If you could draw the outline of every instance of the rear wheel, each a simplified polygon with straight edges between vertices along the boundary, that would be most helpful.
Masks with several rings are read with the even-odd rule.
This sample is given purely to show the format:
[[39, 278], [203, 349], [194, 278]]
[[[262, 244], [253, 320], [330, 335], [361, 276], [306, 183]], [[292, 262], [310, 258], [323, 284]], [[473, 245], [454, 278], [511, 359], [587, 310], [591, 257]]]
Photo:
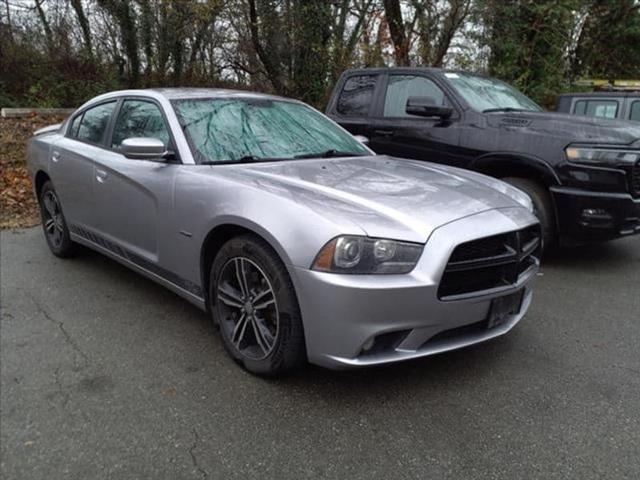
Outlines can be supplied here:
[[55, 255], [62, 258], [67, 258], [73, 256], [76, 252], [78, 245], [71, 241], [69, 232], [61, 207], [58, 197], [51, 182], [47, 181], [42, 187], [39, 200], [43, 228], [46, 240], [50, 250]]
[[244, 235], [233, 239], [224, 244], [218, 253], [211, 267], [209, 301], [214, 320], [218, 325], [225, 348], [232, 357], [252, 373], [268, 376], [282, 375], [303, 364], [306, 358], [303, 330], [298, 304], [290, 277], [278, 255], [263, 240], [251, 235]]
[[545, 253], [556, 244], [555, 215], [550, 195], [548, 189], [544, 186], [532, 180], [518, 177], [508, 177], [501, 179], [526, 193], [532, 201], [534, 209], [534, 213], [540, 222], [542, 230], [542, 248]]

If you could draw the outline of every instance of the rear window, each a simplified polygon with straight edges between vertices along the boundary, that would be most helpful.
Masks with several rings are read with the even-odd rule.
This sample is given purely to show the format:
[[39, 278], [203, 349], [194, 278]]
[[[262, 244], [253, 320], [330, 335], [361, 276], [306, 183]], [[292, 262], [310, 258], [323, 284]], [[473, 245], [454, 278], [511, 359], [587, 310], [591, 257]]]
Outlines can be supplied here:
[[[101, 143], [111, 115], [117, 102], [113, 101], [107, 103], [101, 104], [85, 111], [80, 122], [79, 128], [75, 137], [80, 140], [90, 143]], [[74, 125], [72, 125], [72, 135]]]
[[640, 100], [636, 101], [634, 101], [631, 106], [631, 109], [629, 119], [635, 121], [640, 121]]
[[345, 116], [367, 116], [373, 100], [373, 95], [377, 78], [375, 75], [361, 75], [352, 77], [346, 81], [338, 99], [337, 108], [338, 113]]
[[580, 100], [575, 103], [574, 109], [574, 113], [578, 115], [584, 115], [592, 117], [608, 118], [613, 119], [617, 118], [618, 106], [618, 102], [614, 100]]

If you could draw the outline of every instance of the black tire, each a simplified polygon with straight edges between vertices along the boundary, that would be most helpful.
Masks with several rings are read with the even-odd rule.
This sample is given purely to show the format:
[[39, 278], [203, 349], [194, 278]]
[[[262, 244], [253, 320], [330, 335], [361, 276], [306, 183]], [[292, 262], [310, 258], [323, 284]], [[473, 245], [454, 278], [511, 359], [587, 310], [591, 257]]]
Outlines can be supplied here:
[[41, 190], [39, 201], [43, 230], [49, 248], [54, 255], [61, 258], [69, 258], [76, 254], [78, 245], [71, 240], [66, 221], [57, 195], [51, 181], [46, 181]]
[[517, 177], [508, 177], [501, 179], [519, 189], [527, 194], [533, 202], [534, 212], [540, 222], [542, 230], [542, 251], [547, 252], [555, 246], [557, 238], [556, 235], [556, 227], [555, 214], [551, 198], [548, 189], [544, 186], [533, 180]]
[[282, 376], [306, 363], [306, 353], [303, 328], [298, 304], [293, 285], [284, 265], [275, 251], [264, 241], [254, 235], [243, 235], [230, 240], [221, 247], [213, 262], [210, 273], [209, 303], [214, 322], [219, 328], [223, 343], [230, 356], [250, 372], [263, 376]]

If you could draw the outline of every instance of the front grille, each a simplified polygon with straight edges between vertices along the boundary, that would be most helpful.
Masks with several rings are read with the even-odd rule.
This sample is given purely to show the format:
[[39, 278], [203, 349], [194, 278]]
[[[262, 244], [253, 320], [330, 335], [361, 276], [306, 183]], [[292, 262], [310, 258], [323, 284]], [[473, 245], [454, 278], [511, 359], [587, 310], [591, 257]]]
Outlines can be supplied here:
[[640, 161], [633, 166], [631, 173], [631, 189], [633, 194], [640, 197]]
[[477, 294], [485, 291], [516, 284], [520, 276], [531, 267], [538, 263], [541, 236], [539, 226], [536, 225], [520, 230], [463, 243], [455, 248], [449, 260], [439, 286], [438, 297], [442, 300], [452, 300], [461, 295]]

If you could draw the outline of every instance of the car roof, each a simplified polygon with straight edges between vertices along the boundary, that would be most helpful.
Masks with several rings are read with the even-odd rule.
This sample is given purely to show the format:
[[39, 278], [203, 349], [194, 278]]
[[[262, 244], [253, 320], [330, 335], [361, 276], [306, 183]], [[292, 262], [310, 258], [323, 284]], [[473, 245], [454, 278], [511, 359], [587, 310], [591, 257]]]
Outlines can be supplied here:
[[254, 98], [280, 100], [293, 100], [285, 97], [258, 92], [233, 89], [205, 88], [187, 87], [172, 87], [170, 88], [153, 88], [141, 91], [155, 92], [170, 100], [175, 99], [201, 98], [214, 97], [218, 98], [233, 97]]
[[592, 97], [596, 98], [603, 97], [640, 97], [640, 91], [600, 91], [596, 92], [586, 92], [566, 93], [558, 95], [558, 97]]
[[234, 98], [276, 100], [301, 103], [297, 100], [269, 94], [240, 90], [208, 88], [174, 87], [176, 88], [164, 88], [132, 89], [113, 91], [100, 95], [91, 99], [78, 108], [79, 111], [98, 103], [114, 100], [125, 96], [136, 97], [134, 96], [152, 98], [158, 100], [162, 98], [169, 101], [178, 99], [201, 98]]
[[453, 72], [455, 70], [450, 70], [446, 69], [431, 67], [376, 67], [372, 68], [363, 68], [349, 69], [345, 70], [344, 74], [352, 74], [365, 73], [369, 74], [374, 73], [402, 72], [414, 72], [418, 71], [427, 72], [438, 72], [449, 71]]

